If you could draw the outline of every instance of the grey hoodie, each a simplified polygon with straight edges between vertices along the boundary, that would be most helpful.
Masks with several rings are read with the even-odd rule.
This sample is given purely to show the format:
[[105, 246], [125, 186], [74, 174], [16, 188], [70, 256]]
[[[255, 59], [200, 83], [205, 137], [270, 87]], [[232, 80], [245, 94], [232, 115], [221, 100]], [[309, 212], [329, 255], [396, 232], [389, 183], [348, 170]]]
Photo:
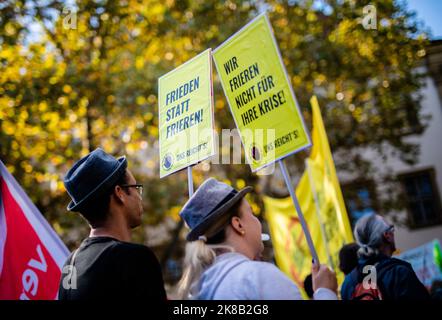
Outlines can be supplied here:
[[[217, 257], [214, 264], [203, 273], [198, 286], [196, 298], [202, 300], [301, 300], [302, 297], [296, 285], [283, 273], [273, 264], [265, 262], [251, 260], [241, 254], [232, 252], [223, 254]], [[330, 289], [320, 288], [314, 293], [314, 299], [319, 300], [336, 300], [337, 296]]]

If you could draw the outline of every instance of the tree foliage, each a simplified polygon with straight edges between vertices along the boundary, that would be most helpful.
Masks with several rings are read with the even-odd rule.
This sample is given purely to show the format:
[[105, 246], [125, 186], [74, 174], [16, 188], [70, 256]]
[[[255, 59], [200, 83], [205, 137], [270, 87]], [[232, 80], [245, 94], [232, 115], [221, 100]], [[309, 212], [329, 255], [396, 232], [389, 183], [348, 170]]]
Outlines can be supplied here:
[[[262, 10], [267, 9], [289, 74], [307, 123], [310, 123], [308, 100], [313, 93], [319, 97], [333, 150], [351, 150], [356, 146], [374, 145], [382, 154], [386, 145], [395, 150], [405, 162], [414, 162], [418, 148], [405, 142], [404, 135], [422, 132], [425, 122], [420, 112], [419, 96], [415, 95], [421, 86], [422, 75], [415, 70], [425, 53], [426, 37], [421, 26], [403, 4], [390, 0], [366, 1], [219, 1], [137, 0], [109, 1], [17, 1], [4, 1], [0, 5], [0, 153], [1, 159], [68, 244], [75, 245], [86, 232], [85, 224], [65, 211], [68, 200], [62, 181], [64, 175], [76, 160], [98, 146], [115, 155], [128, 154], [130, 167], [147, 188], [145, 195], [146, 223], [156, 225], [167, 219], [178, 220], [177, 213], [187, 197], [187, 185], [185, 172], [159, 181], [157, 78], [209, 47], [215, 48]], [[206, 162], [194, 168], [195, 183], [199, 184], [211, 174], [239, 187], [250, 184], [261, 186], [256, 175], [252, 175], [247, 165], [214, 165]], [[218, 129], [233, 128], [234, 124], [217, 79], [215, 85], [215, 117]], [[362, 8], [371, 2], [377, 9], [377, 30], [365, 30], [360, 22], [363, 16]], [[258, 195], [250, 199], [256, 214], [263, 212]], [[138, 241], [149, 241], [149, 236], [140, 229], [137, 234]], [[342, 166], [363, 176], [361, 166]]]

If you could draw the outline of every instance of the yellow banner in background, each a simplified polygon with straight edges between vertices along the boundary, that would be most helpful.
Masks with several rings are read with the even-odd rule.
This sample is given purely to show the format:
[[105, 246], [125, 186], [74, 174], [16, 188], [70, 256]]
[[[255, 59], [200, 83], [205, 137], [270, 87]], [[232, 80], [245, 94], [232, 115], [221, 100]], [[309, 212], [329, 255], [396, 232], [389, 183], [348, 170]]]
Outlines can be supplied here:
[[[311, 273], [312, 259], [301, 225], [290, 197], [279, 199], [264, 196], [263, 198], [265, 209], [265, 214], [268, 224], [275, 256], [276, 263], [280, 269], [296, 283], [299, 288], [303, 288], [303, 282], [306, 276]], [[325, 258], [322, 248], [322, 241], [319, 228], [315, 228], [312, 222], [316, 218], [313, 210], [305, 210], [306, 205], [299, 197], [300, 204], [309, 228], [316, 250], [321, 261]]]
[[354, 241], [351, 225], [349, 220], [335, 167], [325, 128], [316, 96], [313, 96], [310, 101], [312, 107], [313, 123], [313, 127], [312, 138], [314, 142], [309, 159], [309, 163], [314, 163], [315, 167], [322, 173], [322, 178], [315, 179], [315, 185], [323, 186], [324, 193], [328, 195], [327, 200], [333, 203], [336, 212], [337, 226], [340, 234], [346, 239], [348, 243]]
[[[306, 161], [306, 168], [296, 189], [296, 194], [308, 226], [321, 263], [330, 265], [337, 273], [339, 286], [344, 278], [338, 267], [338, 254], [343, 245], [354, 241], [350, 224], [340, 188], [333, 160], [317, 100], [314, 96], [311, 100], [313, 112], [313, 126], [312, 137], [313, 145], [310, 156]], [[268, 222], [277, 264], [281, 270], [294, 280], [298, 286], [302, 288], [305, 277], [311, 273], [312, 258], [291, 198], [278, 199], [264, 197], [266, 216]]]
[[253, 172], [273, 162], [310, 146], [310, 141], [299, 109], [273, 34], [267, 16], [262, 14], [249, 23], [216, 49], [213, 54], [214, 60], [223, 89], [242, 140], [247, 160]]

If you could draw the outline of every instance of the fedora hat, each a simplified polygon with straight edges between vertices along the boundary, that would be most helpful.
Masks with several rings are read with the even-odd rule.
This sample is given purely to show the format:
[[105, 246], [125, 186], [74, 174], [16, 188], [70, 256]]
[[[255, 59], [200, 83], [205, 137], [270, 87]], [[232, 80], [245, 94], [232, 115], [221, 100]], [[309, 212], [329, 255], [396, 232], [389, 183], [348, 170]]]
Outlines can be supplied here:
[[193, 241], [197, 240], [199, 236], [203, 235], [210, 227], [220, 219], [241, 199], [249, 192], [253, 189], [248, 186], [238, 191], [226, 184], [218, 181], [213, 178], [208, 178], [197, 190], [187, 202], [181, 210], [180, 215], [189, 227], [191, 230], [187, 236], [187, 241]]
[[121, 157], [117, 159], [103, 151], [100, 147], [93, 151], [75, 163], [73, 167], [68, 171], [64, 179], [64, 184], [67, 191], [72, 200], [67, 206], [67, 210], [72, 211], [79, 211], [90, 200], [98, 196], [103, 194], [111, 188], [125, 172], [127, 165], [127, 160], [125, 156]]

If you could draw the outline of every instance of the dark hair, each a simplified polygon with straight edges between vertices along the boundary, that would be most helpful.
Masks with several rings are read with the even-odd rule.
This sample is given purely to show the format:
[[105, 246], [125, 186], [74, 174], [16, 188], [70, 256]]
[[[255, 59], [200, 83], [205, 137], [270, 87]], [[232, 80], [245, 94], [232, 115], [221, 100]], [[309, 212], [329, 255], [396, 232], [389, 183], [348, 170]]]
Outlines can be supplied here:
[[355, 243], [345, 244], [340, 250], [339, 253], [339, 267], [342, 272], [346, 275], [350, 273], [358, 264], [358, 255], [357, 253], [359, 249], [359, 245]]
[[[119, 178], [114, 185], [107, 190], [102, 194], [89, 200], [80, 210], [81, 215], [84, 217], [93, 228], [99, 227], [103, 225], [107, 218], [109, 213], [110, 200], [116, 186], [126, 184], [128, 181], [128, 177], [126, 171]], [[128, 194], [128, 189], [124, 191]]]
[[312, 278], [312, 274], [308, 274], [305, 279], [303, 284], [304, 286], [304, 290], [308, 296], [309, 298], [313, 298], [314, 293], [313, 288]]
[[207, 244], [217, 244], [221, 243], [225, 241], [225, 236], [226, 226], [230, 224], [231, 218], [236, 216], [239, 217], [240, 211], [239, 213], [239, 209], [244, 198], [242, 198], [230, 208], [229, 212], [225, 215], [225, 219], [220, 219], [221, 223], [221, 227], [219, 224], [209, 229], [206, 233], [208, 235], [207, 240]]

